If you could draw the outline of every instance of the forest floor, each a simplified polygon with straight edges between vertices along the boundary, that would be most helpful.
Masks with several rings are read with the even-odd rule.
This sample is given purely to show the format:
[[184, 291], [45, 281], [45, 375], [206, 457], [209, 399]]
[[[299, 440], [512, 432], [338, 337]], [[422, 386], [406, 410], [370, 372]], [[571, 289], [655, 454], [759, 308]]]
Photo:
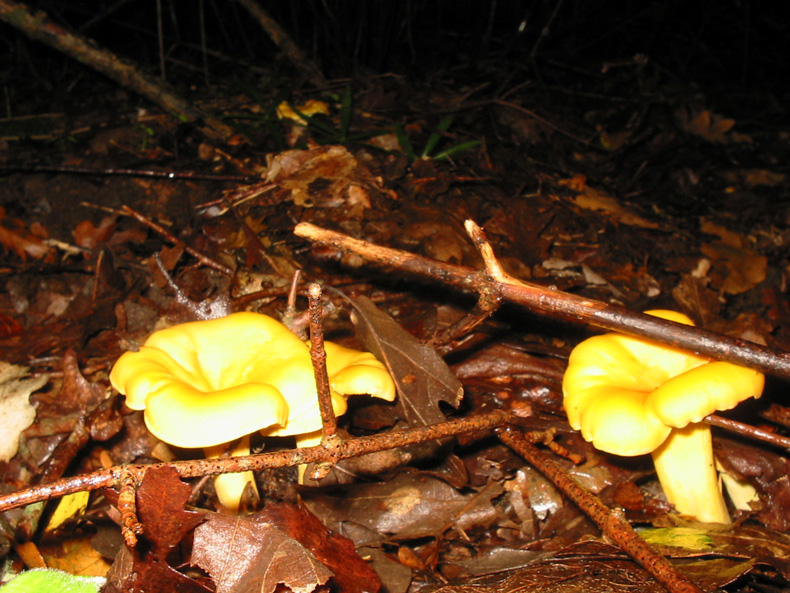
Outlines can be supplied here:
[[[751, 487], [751, 499], [728, 526], [699, 523], [673, 512], [656, 479], [650, 455], [623, 457], [601, 453], [569, 426], [563, 407], [562, 377], [572, 348], [600, 329], [510, 304], [450, 340], [445, 331], [475, 309], [475, 297], [446, 283], [441, 274], [421, 278], [294, 235], [297, 223], [309, 223], [375, 244], [478, 270], [485, 265], [463, 225], [469, 219], [482, 226], [504, 271], [517, 279], [635, 311], [670, 309], [687, 313], [701, 328], [790, 351], [790, 198], [787, 191], [790, 131], [777, 126], [770, 96], [754, 96], [739, 104], [665, 80], [638, 62], [578, 84], [525, 83], [497, 96], [475, 85], [475, 76], [442, 70], [420, 82], [394, 76], [362, 78], [318, 92], [285, 96], [293, 106], [326, 108], [308, 122], [276, 117], [281, 93], [254, 96], [221, 88], [194, 101], [241, 131], [230, 144], [208, 141], [193, 127], [178, 124], [109, 83], [94, 79], [82, 100], [40, 116], [2, 121], [0, 196], [0, 348], [4, 369], [2, 493], [122, 465], [200, 459], [203, 450], [170, 447], [147, 430], [141, 410], [130, 410], [110, 384], [109, 372], [123, 352], [137, 349], [155, 329], [235, 311], [255, 311], [282, 319], [295, 271], [301, 270], [297, 311], [307, 310], [307, 283], [323, 285], [326, 339], [368, 351], [372, 342], [396, 342], [411, 363], [384, 357], [400, 388], [416, 383], [430, 395], [401, 406], [354, 397], [340, 424], [351, 436], [372, 435], [500, 410], [534, 419], [534, 429], [546, 430], [572, 457], [550, 456], [609, 507], [617, 509], [702, 590], [779, 591], [790, 584], [790, 489], [787, 450], [717, 427], [713, 443], [722, 472]], [[257, 471], [258, 498], [249, 496], [241, 516], [220, 508], [212, 480], [151, 473], [139, 488], [137, 508], [144, 529], [136, 550], [124, 545], [113, 488], [96, 489], [65, 511], [55, 500], [5, 512], [0, 546], [10, 572], [43, 566], [110, 579], [106, 589], [272, 591], [279, 582], [303, 592], [321, 588], [331, 577], [337, 591], [401, 593], [426, 589], [491, 592], [529, 587], [529, 591], [662, 591], [662, 586], [617, 547], [550, 481], [488, 430], [432, 446], [430, 442], [328, 476], [320, 487], [297, 485], [293, 466]], [[725, 416], [781, 436], [788, 432], [787, 381], [768, 376], [763, 397], [744, 402]], [[253, 452], [290, 451], [293, 440], [254, 434]], [[462, 399], [435, 380], [448, 369], [465, 391]], [[411, 343], [378, 318], [374, 305], [419, 342]], [[218, 557], [239, 559], [222, 567], [213, 563]]]

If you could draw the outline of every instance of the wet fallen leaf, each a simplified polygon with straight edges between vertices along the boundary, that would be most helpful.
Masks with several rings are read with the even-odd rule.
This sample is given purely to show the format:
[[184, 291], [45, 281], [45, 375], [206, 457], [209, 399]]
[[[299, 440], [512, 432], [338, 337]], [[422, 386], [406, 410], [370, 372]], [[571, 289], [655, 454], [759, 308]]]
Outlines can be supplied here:
[[659, 545], [683, 548], [688, 550], [701, 551], [709, 551], [713, 549], [711, 537], [705, 530], [696, 528], [686, 527], [676, 527], [672, 528], [658, 528], [644, 529], [639, 531], [640, 536], [652, 545]]

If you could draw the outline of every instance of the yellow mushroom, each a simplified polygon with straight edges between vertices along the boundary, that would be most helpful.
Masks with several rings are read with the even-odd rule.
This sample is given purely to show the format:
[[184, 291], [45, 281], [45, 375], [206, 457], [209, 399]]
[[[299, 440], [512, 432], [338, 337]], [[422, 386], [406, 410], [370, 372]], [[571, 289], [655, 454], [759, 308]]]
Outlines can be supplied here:
[[[598, 449], [615, 455], [632, 456], [651, 453], [660, 482], [668, 499], [680, 513], [692, 516], [703, 522], [730, 523], [730, 517], [719, 486], [712, 446], [710, 427], [701, 420], [715, 411], [731, 409], [744, 399], [761, 396], [765, 377], [756, 371], [724, 362], [714, 361], [664, 345], [616, 333], [592, 337], [582, 342], [572, 351], [563, 381], [564, 405], [570, 424]], [[655, 310], [647, 314], [693, 326], [689, 317], [673, 311]]]
[[304, 103], [295, 107], [286, 101], [281, 102], [277, 107], [276, 112], [279, 119], [289, 119], [297, 123], [304, 125], [308, 123], [303, 116], [310, 117], [317, 114], [329, 115], [329, 108], [327, 104], [318, 100], [309, 100]]
[[[110, 379], [113, 387], [126, 396], [127, 406], [135, 410], [145, 410], [145, 421], [150, 431], [161, 440], [177, 447], [209, 449], [209, 454], [217, 454], [215, 447], [233, 442], [256, 431], [268, 436], [296, 435], [297, 445], [314, 444], [320, 438], [322, 426], [309, 347], [283, 325], [271, 317], [255, 313], [241, 312], [217, 319], [181, 324], [153, 333], [138, 351], [124, 353], [112, 368]], [[370, 353], [351, 350], [326, 341], [327, 365], [334, 411], [339, 416], [347, 410], [347, 396], [366, 394], [392, 402], [396, 394], [393, 382], [384, 366]], [[247, 483], [255, 485], [248, 471], [242, 480], [232, 473], [217, 477], [217, 491], [223, 506], [236, 510]]]

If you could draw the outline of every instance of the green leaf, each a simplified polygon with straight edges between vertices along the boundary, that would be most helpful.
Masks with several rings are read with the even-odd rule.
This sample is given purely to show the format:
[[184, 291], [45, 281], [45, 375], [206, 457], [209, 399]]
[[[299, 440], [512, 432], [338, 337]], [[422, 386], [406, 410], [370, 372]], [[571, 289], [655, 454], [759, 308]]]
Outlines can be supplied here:
[[22, 573], [2, 587], [3, 593], [98, 593], [107, 580], [103, 577], [93, 577], [75, 576], [59, 570], [51, 569], [34, 569]]

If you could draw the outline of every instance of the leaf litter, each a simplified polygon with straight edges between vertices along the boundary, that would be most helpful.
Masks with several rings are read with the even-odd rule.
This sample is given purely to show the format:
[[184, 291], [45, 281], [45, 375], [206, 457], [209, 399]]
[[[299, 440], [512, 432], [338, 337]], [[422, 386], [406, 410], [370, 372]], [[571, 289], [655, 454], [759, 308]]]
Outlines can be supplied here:
[[[266, 162], [244, 162], [220, 150], [197, 166], [253, 172], [263, 180], [244, 189], [191, 182], [186, 190], [163, 181], [132, 182], [110, 178], [105, 187], [90, 187], [62, 178], [11, 187], [12, 198], [33, 202], [68, 195], [54, 215], [40, 220], [2, 211], [0, 238], [9, 270], [0, 300], [0, 346], [8, 362], [29, 366], [37, 373], [35, 385], [13, 390], [22, 407], [8, 412], [33, 424], [29, 428], [4, 421], [3, 430], [13, 444], [24, 430], [23, 450], [4, 455], [4, 493], [67, 473], [85, 473], [120, 463], [167, 461], [179, 455], [149, 435], [137, 415], [108, 394], [107, 371], [123, 350], [136, 348], [154, 328], [195, 315], [152, 264], [158, 254], [176, 286], [196, 302], [221, 298], [279, 316], [283, 312], [293, 269], [348, 295], [346, 299], [326, 290], [327, 331], [376, 353], [387, 364], [400, 389], [397, 404], [360, 407], [344, 426], [350, 436], [427, 425], [494, 407], [532, 414], [535, 428], [554, 432], [556, 442], [586, 457], [584, 463], [559, 462], [610, 506], [620, 506], [635, 524], [680, 530], [688, 527], [669, 510], [644, 459], [622, 460], [598, 453], [571, 431], [562, 417], [560, 383], [566, 355], [586, 330], [509, 309], [478, 325], [445, 352], [451, 367], [427, 343], [474, 308], [471, 299], [437, 286], [426, 289], [392, 270], [379, 271], [356, 257], [302, 241], [291, 234], [295, 222], [310, 222], [446, 262], [480, 267], [479, 259], [458, 228], [466, 217], [483, 223], [511, 274], [638, 310], [656, 305], [682, 307], [718, 331], [786, 348], [790, 341], [790, 309], [786, 302], [788, 222], [759, 207], [766, 191], [776, 201], [785, 173], [764, 153], [747, 166], [736, 160], [782, 138], [744, 132], [744, 122], [695, 103], [665, 114], [634, 112], [633, 129], [610, 120], [615, 110], [589, 108], [584, 121], [568, 118], [567, 128], [599, 129], [600, 146], [575, 143], [553, 120], [567, 105], [544, 89], [540, 105], [518, 110], [493, 102], [459, 121], [485, 136], [487, 142], [444, 163], [427, 158], [410, 164], [389, 133], [390, 154], [364, 146], [316, 146], [269, 152]], [[4, 554], [10, 554], [12, 535], [69, 557], [100, 557], [109, 565], [107, 590], [254, 591], [377, 591], [382, 586], [392, 593], [422, 590], [474, 593], [527, 588], [537, 591], [663, 590], [649, 575], [614, 547], [596, 540], [601, 533], [547, 480], [488, 434], [446, 441], [448, 446], [400, 450], [345, 471], [352, 478], [319, 488], [296, 488], [288, 468], [261, 471], [267, 505], [245, 516], [217, 513], [210, 483], [183, 480], [167, 469], [148, 471], [137, 490], [136, 512], [143, 527], [138, 548], [130, 549], [117, 540], [105, 547], [75, 536], [117, 528], [116, 492], [93, 493], [89, 506], [44, 541], [21, 511], [8, 511]], [[789, 576], [787, 460], [783, 451], [718, 435], [717, 448], [726, 468], [756, 487], [760, 500], [725, 533], [698, 526], [712, 544], [702, 552], [658, 544], [701, 588], [738, 590], [738, 579], [785, 584]], [[420, 100], [453, 103], [457, 97], [418, 86], [394, 90]], [[127, 205], [172, 233], [179, 245], [123, 213]], [[767, 423], [761, 401], [741, 413], [752, 424]], [[426, 116], [420, 125], [403, 126], [400, 132], [431, 137]], [[137, 149], [109, 144], [105, 151], [120, 161]], [[764, 398], [785, 411], [778, 381]], [[31, 417], [30, 394], [37, 390], [38, 418]], [[289, 443], [257, 441], [257, 448], [289, 447]], [[370, 81], [369, 95], [391, 92]], [[494, 130], [481, 129], [473, 120], [496, 122]], [[76, 194], [94, 206], [74, 208]], [[176, 132], [163, 118], [162, 137]], [[529, 106], [527, 95], [512, 99]]]

